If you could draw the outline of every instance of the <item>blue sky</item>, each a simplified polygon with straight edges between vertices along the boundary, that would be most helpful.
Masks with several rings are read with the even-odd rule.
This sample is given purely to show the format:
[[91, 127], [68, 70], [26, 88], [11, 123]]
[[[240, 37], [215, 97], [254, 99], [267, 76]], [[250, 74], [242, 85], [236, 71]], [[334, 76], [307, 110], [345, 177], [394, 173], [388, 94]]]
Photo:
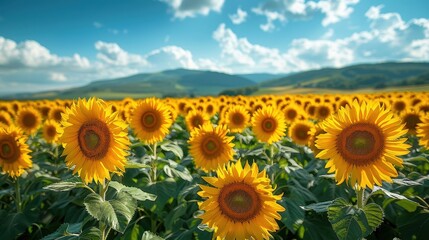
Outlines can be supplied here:
[[0, 0], [0, 93], [36, 91], [84, 85], [94, 80], [119, 77], [144, 72], [152, 72], [175, 68], [204, 69], [233, 73], [252, 73], [256, 72], [283, 73], [295, 72], [326, 67], [339, 67], [366, 62], [399, 61], [429, 61], [429, 1], [421, 0], [218, 0], [136, 0], [129, 1], [109, 0]]

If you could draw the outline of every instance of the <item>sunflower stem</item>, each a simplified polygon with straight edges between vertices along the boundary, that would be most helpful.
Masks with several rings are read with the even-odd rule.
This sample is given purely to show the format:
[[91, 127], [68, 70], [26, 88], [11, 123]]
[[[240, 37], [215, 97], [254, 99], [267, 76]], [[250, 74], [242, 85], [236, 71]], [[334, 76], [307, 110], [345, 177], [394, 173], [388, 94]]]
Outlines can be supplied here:
[[356, 190], [357, 202], [357, 207], [361, 209], [364, 207], [364, 189], [362, 188]]
[[[99, 194], [103, 201], [105, 201], [105, 198], [108, 187], [109, 182], [101, 184], [99, 184]], [[99, 227], [101, 236], [100, 237], [101, 240], [105, 240], [107, 236], [106, 231], [106, 224], [101, 221], [99, 221]]]
[[22, 212], [22, 208], [21, 197], [19, 181], [19, 177], [17, 177], [15, 183], [15, 192], [16, 196], [15, 200], [17, 209], [17, 212], [20, 213]]
[[152, 183], [156, 182], [157, 174], [157, 143], [158, 142], [154, 143], [153, 148], [153, 157], [154, 157], [152, 161], [151, 168], [151, 181]]

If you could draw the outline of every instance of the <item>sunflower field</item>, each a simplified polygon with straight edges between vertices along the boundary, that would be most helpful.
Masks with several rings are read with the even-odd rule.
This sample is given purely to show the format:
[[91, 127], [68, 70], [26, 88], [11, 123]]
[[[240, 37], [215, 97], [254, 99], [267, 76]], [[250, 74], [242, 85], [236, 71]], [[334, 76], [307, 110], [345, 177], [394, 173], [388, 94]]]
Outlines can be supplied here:
[[103, 239], [377, 239], [428, 239], [429, 232], [429, 93], [393, 93], [365, 94], [230, 96], [187, 98], [168, 98], [124, 99], [120, 101], [106, 101], [96, 98], [72, 100], [0, 101], [0, 239]]

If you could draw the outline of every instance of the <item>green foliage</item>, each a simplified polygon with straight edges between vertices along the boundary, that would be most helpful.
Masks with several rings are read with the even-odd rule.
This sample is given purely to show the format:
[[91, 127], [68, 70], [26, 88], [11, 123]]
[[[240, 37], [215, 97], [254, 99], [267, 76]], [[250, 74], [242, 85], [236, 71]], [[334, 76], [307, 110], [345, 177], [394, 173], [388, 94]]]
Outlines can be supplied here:
[[371, 203], [367, 205], [362, 209], [356, 207], [350, 204], [343, 198], [338, 198], [329, 206], [328, 211], [328, 218], [331, 223], [333, 228], [337, 235], [340, 240], [347, 239], [353, 239], [357, 240], [366, 237], [370, 234], [382, 223], [383, 219], [383, 210], [377, 204]]

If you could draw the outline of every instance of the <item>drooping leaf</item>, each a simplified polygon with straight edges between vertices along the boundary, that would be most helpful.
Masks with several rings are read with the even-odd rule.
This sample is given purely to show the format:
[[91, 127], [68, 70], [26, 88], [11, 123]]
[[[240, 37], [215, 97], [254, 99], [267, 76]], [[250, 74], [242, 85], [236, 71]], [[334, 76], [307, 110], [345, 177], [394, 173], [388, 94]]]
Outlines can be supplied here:
[[180, 146], [176, 143], [172, 141], [166, 141], [160, 146], [162, 150], [167, 151], [174, 152], [172, 153], [180, 159], [184, 158], [183, 157], [183, 151]]
[[298, 228], [298, 225], [302, 224], [302, 222], [305, 217], [305, 213], [304, 211], [293, 199], [285, 198], [281, 203], [282, 206], [286, 209], [285, 211], [281, 213], [282, 218], [282, 222], [285, 224], [288, 229], [294, 233], [295, 233]]
[[141, 201], [149, 200], [151, 201], [155, 201], [157, 196], [153, 194], [147, 193], [143, 191], [140, 189], [133, 187], [128, 187], [120, 183], [115, 181], [111, 181], [109, 184], [109, 186], [115, 189], [118, 193], [121, 192], [125, 192], [135, 199]]
[[328, 211], [328, 207], [332, 204], [333, 201], [326, 201], [324, 202], [315, 203], [305, 206], [304, 205], [304, 210], [308, 211], [311, 210], [316, 211], [314, 212], [321, 213], [326, 212]]
[[49, 240], [64, 239], [71, 240], [78, 239], [82, 229], [82, 223], [75, 223], [71, 224], [67, 223], [64, 223], [54, 232], [44, 237], [42, 240]]
[[404, 196], [399, 194], [393, 193], [383, 188], [375, 186], [373, 190], [370, 195], [370, 196], [380, 194], [386, 195], [385, 196], [390, 199], [386, 199], [383, 203], [383, 208], [384, 208], [389, 204], [394, 202], [408, 211], [411, 212], [415, 211], [418, 206], [423, 207], [418, 203], [416, 202], [411, 200]]

